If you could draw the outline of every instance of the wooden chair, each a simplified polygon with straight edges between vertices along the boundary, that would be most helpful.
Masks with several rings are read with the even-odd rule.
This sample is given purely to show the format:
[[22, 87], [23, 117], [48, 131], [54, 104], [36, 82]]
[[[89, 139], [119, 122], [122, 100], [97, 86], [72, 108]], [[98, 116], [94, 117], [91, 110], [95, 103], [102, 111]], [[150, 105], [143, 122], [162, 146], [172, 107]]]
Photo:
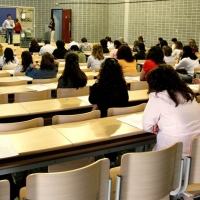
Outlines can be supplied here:
[[90, 68], [84, 68], [86, 69], [81, 69], [81, 71], [86, 72], [92, 72], [92, 69]]
[[88, 86], [84, 86], [86, 87], [80, 88], [78, 90], [74, 88], [58, 88], [57, 91], [57, 98], [73, 97], [82, 96], [89, 95], [89, 88]]
[[4, 82], [0, 82], [0, 86], [11, 86], [22, 85], [26, 85], [27, 83], [27, 81], [25, 80], [20, 80], [18, 81], [14, 81]]
[[88, 74], [87, 79], [90, 80], [94, 79], [94, 76], [93, 75], [89, 75]]
[[2, 70], [14, 70], [16, 67], [16, 65], [6, 65], [2, 67]]
[[8, 94], [0, 94], [0, 104], [7, 104], [8, 102]]
[[147, 81], [134, 81], [136, 82], [131, 82], [130, 85], [130, 89], [131, 91], [135, 90], [139, 90], [148, 89], [149, 86], [148, 85]]
[[146, 106], [146, 103], [141, 104], [136, 106], [127, 107], [111, 108], [108, 109], [107, 114], [108, 118], [110, 116], [112, 116], [127, 114], [131, 114], [139, 112], [143, 112]]
[[[158, 151], [147, 152], [141, 153], [130, 153], [123, 155], [121, 161], [121, 165], [119, 168], [116, 185], [115, 199], [117, 200], [121, 199], [125, 200], [136, 199], [148, 200], [157, 199], [161, 199], [170, 194], [175, 196], [180, 191], [182, 179], [179, 172], [182, 172], [183, 165], [182, 154], [182, 143], [175, 143], [175, 144], [165, 149]], [[114, 178], [111, 173], [110, 175], [113, 180]], [[117, 173], [115, 170], [113, 174]], [[114, 192], [112, 190], [112, 195]]]
[[58, 78], [56, 77], [57, 78], [45, 79], [33, 79], [32, 84], [40, 84], [51, 83], [58, 82]]
[[10, 77], [10, 73], [6, 72], [7, 71], [2, 71], [2, 73], [0, 73], [0, 77]]
[[25, 72], [17, 72], [13, 75], [16, 76], [25, 76]]
[[[26, 193], [24, 190], [24, 194], [26, 194], [26, 199], [48, 200], [52, 199], [65, 199], [76, 200], [80, 199], [85, 200], [92, 200], [96, 199], [101, 200], [106, 200], [110, 199], [110, 194], [109, 196], [110, 191], [108, 186], [110, 186], [109, 173], [109, 166], [110, 164], [108, 159], [101, 159], [94, 163], [85, 167], [70, 171], [55, 173], [41, 173], [33, 174], [28, 176], [26, 182]], [[19, 197], [22, 198], [22, 196]]]
[[57, 61], [61, 62], [65, 62], [65, 59], [57, 59]]
[[0, 200], [10, 200], [10, 184], [8, 180], [0, 180]]
[[51, 91], [49, 90], [45, 90], [43, 91], [38, 91], [28, 92], [16, 93], [14, 96], [14, 101], [15, 103], [20, 102], [36, 101], [43, 100], [51, 99]]

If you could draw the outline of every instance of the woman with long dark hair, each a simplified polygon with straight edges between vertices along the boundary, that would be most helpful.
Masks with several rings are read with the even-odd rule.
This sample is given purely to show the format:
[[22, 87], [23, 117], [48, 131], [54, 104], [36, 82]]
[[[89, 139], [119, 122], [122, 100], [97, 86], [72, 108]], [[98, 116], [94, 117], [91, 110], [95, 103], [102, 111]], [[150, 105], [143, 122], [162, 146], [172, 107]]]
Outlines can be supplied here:
[[86, 86], [87, 82], [87, 77], [84, 72], [80, 69], [78, 61], [79, 58], [77, 54], [75, 53], [68, 53], [66, 54], [65, 63], [65, 68], [62, 75], [59, 79], [57, 88], [74, 88], [78, 89], [83, 87]]
[[50, 22], [48, 28], [49, 26], [50, 34], [50, 42], [55, 42], [54, 38], [55, 32], [55, 25], [54, 18], [50, 18]]
[[37, 40], [36, 39], [32, 39], [31, 42], [29, 49], [29, 51], [30, 53], [39, 52], [41, 47], [39, 45]]

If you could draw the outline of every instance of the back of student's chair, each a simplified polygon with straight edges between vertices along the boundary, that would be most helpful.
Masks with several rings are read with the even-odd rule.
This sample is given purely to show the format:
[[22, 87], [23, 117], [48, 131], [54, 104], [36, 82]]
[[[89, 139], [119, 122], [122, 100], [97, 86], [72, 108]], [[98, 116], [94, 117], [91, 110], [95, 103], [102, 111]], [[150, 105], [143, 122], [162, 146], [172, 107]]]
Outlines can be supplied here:
[[86, 79], [90, 80], [94, 79], [94, 76], [92, 75], [90, 75], [86, 77], [88, 78]]
[[57, 59], [57, 61], [61, 62], [65, 62], [65, 59]]
[[14, 96], [14, 102], [24, 102], [35, 101], [44, 100], [51, 99], [51, 91], [49, 90], [46, 90], [42, 91], [36, 91], [30, 92], [16, 93]]
[[63, 200], [65, 199], [76, 200], [80, 199], [85, 200], [92, 200], [96, 199], [101, 200], [105, 200], [107, 195], [107, 188], [109, 177], [109, 168], [110, 164], [108, 159], [102, 159], [88, 166], [78, 169], [70, 171], [65, 172], [53, 173], [41, 173], [33, 174], [28, 176], [26, 182], [26, 199], [49, 200], [61, 199]]
[[40, 84], [51, 83], [58, 82], [58, 78], [52, 78], [50, 79], [33, 79], [32, 84]]
[[14, 70], [16, 66], [17, 65], [6, 65], [2, 67], [2, 70]]
[[82, 96], [89, 95], [89, 88], [90, 87], [86, 86], [85, 87], [77, 89], [75, 88], [58, 88], [57, 91], [57, 98], [73, 97]]
[[121, 161], [121, 166], [120, 175], [122, 176], [121, 189], [121, 199], [125, 200], [136, 199], [148, 200], [157, 199], [161, 199], [168, 195], [171, 191], [176, 189], [179, 184], [178, 178], [179, 176], [180, 164], [182, 157], [182, 143], [175, 143], [175, 144], [165, 149], [159, 151], [155, 151], [142, 153], [131, 153], [123, 155]]
[[198, 95], [197, 98], [197, 102], [200, 103], [200, 95]]
[[25, 76], [25, 72], [17, 72], [13, 74], [15, 75], [13, 76]]
[[8, 94], [0, 94], [0, 104], [7, 104], [8, 102]]
[[110, 116], [112, 116], [127, 114], [131, 114], [139, 112], [143, 112], [146, 106], [146, 103], [141, 104], [136, 106], [127, 107], [111, 108], [108, 109], [107, 114], [108, 118]]
[[141, 72], [137, 72], [135, 73], [124, 73], [124, 77], [125, 76], [137, 77], [140, 76]]
[[87, 66], [87, 63], [79, 63], [79, 66]]
[[3, 70], [1, 74], [0, 72], [0, 77], [10, 77], [10, 74], [8, 72], [4, 71]]
[[81, 69], [81, 71], [86, 72], [92, 72], [92, 68], [83, 68], [85, 69]]
[[135, 90], [139, 90], [148, 89], [148, 85], [147, 81], [134, 81], [136, 82], [131, 82], [130, 85], [130, 89], [131, 91]]
[[16, 81], [2, 82], [0, 80], [0, 86], [11, 86], [22, 85], [26, 85], [27, 83], [27, 81], [25, 80], [18, 80], [20, 81]]
[[10, 200], [10, 184], [8, 180], [0, 180], [0, 200]]
[[44, 126], [44, 119], [40, 117], [41, 118], [36, 118], [31, 120], [19, 122], [11, 123], [0, 123], [0, 129], [2, 132], [6, 132], [11, 131], [20, 130], [30, 128], [40, 127]]

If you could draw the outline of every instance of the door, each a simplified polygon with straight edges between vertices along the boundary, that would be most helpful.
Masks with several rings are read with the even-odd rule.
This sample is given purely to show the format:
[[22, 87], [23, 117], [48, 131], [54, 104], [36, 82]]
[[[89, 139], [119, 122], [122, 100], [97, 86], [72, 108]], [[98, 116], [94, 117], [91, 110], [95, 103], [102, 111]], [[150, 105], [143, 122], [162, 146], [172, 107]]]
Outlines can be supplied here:
[[70, 42], [71, 34], [71, 10], [62, 10], [62, 39], [65, 43], [69, 43]]
[[55, 34], [54, 38], [55, 40], [55, 41], [63, 39], [62, 38], [62, 9], [53, 9], [52, 12], [52, 17], [54, 18], [55, 24], [55, 31], [56, 29]]

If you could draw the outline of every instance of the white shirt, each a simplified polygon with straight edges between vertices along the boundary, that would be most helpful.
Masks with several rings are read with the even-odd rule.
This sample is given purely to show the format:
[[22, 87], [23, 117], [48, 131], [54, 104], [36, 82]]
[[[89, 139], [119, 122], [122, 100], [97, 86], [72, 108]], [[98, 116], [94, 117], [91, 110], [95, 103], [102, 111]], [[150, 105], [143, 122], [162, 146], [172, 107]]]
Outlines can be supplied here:
[[168, 64], [175, 63], [175, 58], [172, 56], [164, 56], [164, 61]]
[[68, 49], [72, 48], [70, 47], [74, 45], [79, 46], [77, 42], [73, 41], [70, 43], [69, 42]]
[[[7, 20], [9, 19], [5, 20], [3, 24], [2, 25], [3, 29], [12, 29], [16, 26], [15, 25], [13, 20]], [[11, 25], [12, 25], [12, 26], [11, 27]]]
[[4, 66], [11, 65], [15, 65], [15, 66], [19, 64], [19, 62], [18, 58], [14, 56], [14, 58], [13, 62], [9, 61], [11, 62], [5, 63], [5, 59], [3, 55], [1, 58], [0, 56], [0, 67], [2, 68]]
[[101, 64], [104, 62], [105, 58], [102, 60], [95, 59], [91, 54], [88, 58], [87, 63], [87, 68], [90, 68], [91, 67], [93, 72], [95, 72], [95, 69], [100, 68]]
[[175, 49], [172, 54], [173, 57], [178, 58], [180, 54], [180, 53], [183, 51], [179, 49]]
[[182, 58], [184, 59], [180, 60], [180, 62], [173, 67], [176, 69], [183, 67], [184, 67], [187, 72], [188, 75], [193, 76], [194, 74], [194, 68], [195, 68], [199, 67], [199, 63], [198, 59], [194, 60], [193, 60], [188, 57], [186, 58]]
[[44, 45], [46, 46], [41, 47], [39, 54], [40, 55], [41, 55], [46, 52], [48, 52], [52, 54], [55, 49], [56, 48], [49, 44]]
[[146, 106], [143, 116], [143, 129], [148, 132], [152, 132], [151, 129], [153, 125], [158, 125], [157, 143], [153, 150], [160, 150], [168, 147], [177, 142], [183, 142], [183, 155], [185, 156], [189, 154], [190, 150], [190, 146], [191, 142], [194, 137], [200, 136], [200, 107], [195, 99], [191, 103], [191, 101], [187, 102], [183, 99], [181, 95], [178, 95], [179, 100], [183, 104], [179, 104], [176, 108], [175, 104], [169, 96], [167, 91], [159, 92], [156, 95], [155, 92], [149, 94], [149, 100]]
[[107, 45], [108, 49], [114, 48], [114, 43], [113, 43], [109, 41], [108, 40]]
[[22, 65], [17, 65], [14, 70], [13, 76], [15, 76], [15, 73], [20, 72], [21, 72], [21, 71], [23, 67]]

